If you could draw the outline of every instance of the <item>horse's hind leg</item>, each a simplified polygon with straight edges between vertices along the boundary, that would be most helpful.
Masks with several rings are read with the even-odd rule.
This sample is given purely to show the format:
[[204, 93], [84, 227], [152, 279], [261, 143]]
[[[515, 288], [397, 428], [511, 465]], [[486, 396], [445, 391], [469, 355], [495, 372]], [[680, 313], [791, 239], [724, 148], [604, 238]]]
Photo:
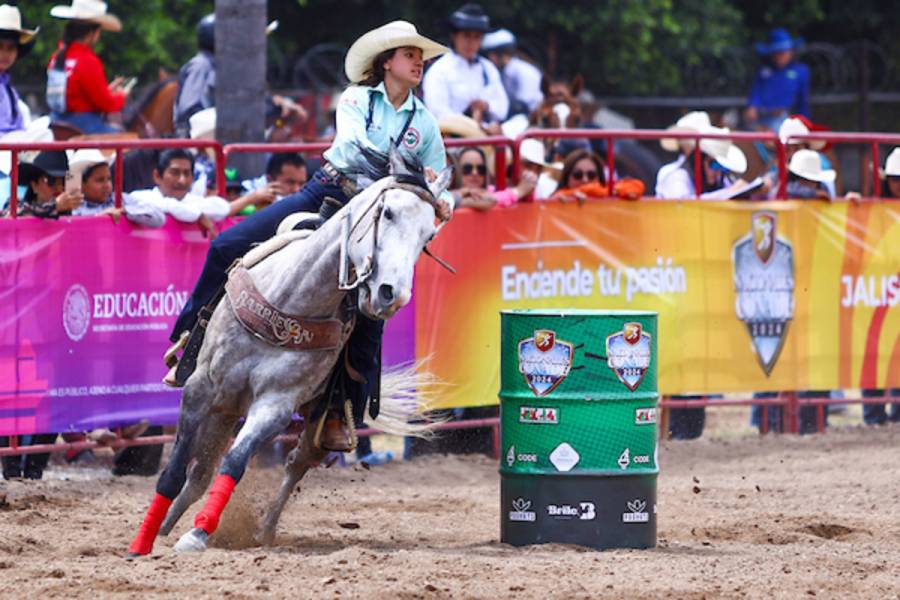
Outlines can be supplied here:
[[159, 535], [167, 536], [185, 511], [202, 496], [210, 482], [216, 466], [229, 441], [238, 417], [219, 413], [215, 413], [210, 416], [196, 437], [194, 455], [196, 459], [187, 476], [187, 484], [183, 486], [180, 492], [170, 508], [160, 529]]
[[185, 391], [175, 444], [169, 461], [158, 479], [154, 498], [137, 533], [128, 550], [129, 556], [142, 556], [150, 553], [164, 517], [174, 498], [178, 495], [185, 483], [187, 466], [192, 457], [192, 447], [201, 417], [202, 408], [190, 401], [192, 388]]
[[208, 537], [216, 530], [220, 518], [234, 488], [243, 475], [250, 458], [254, 455], [261, 445], [269, 441], [290, 424], [294, 396], [286, 394], [276, 396], [262, 397], [252, 404], [245, 423], [231, 447], [227, 453], [204, 506], [195, 518], [193, 529], [181, 537], [175, 547], [175, 551], [201, 551], [206, 549]]
[[268, 510], [262, 527], [257, 536], [257, 541], [265, 546], [271, 544], [274, 540], [277, 524], [281, 514], [295, 487], [310, 468], [317, 464], [326, 456], [326, 452], [314, 447], [310, 433], [310, 429], [304, 429], [297, 447], [289, 454], [285, 467], [285, 474], [278, 493]]

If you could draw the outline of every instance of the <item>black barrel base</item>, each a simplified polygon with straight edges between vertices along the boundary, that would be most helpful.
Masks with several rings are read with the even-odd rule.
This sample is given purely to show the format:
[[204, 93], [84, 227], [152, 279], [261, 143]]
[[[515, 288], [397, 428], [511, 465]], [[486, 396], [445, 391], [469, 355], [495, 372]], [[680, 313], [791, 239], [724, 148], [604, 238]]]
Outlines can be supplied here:
[[657, 537], [657, 474], [619, 476], [579, 475], [529, 475], [501, 474], [501, 541], [516, 546], [545, 543], [560, 543], [573, 544], [599, 549], [631, 548], [643, 549], [656, 547]]

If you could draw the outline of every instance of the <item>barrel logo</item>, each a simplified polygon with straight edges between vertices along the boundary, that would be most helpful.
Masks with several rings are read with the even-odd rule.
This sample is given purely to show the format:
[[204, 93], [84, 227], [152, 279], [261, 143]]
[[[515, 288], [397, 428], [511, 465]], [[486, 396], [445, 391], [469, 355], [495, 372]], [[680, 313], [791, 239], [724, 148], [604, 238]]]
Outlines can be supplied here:
[[574, 344], [558, 339], [555, 331], [543, 329], [535, 330], [533, 337], [521, 340], [518, 345], [519, 370], [523, 375], [528, 385], [536, 396], [545, 396], [554, 390], [566, 377], [570, 370], [574, 353]]
[[651, 337], [648, 333], [644, 332], [640, 323], [630, 322], [623, 325], [622, 331], [611, 335], [606, 338], [607, 361], [609, 368], [613, 370], [621, 382], [632, 392], [638, 388], [650, 366], [652, 354]]

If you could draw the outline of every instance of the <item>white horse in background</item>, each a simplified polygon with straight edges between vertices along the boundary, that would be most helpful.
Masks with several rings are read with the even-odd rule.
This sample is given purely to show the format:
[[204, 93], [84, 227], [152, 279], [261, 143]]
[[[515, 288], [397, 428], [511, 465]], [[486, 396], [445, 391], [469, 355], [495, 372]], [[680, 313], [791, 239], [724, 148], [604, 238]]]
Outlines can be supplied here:
[[[169, 461], [157, 483], [156, 495], [128, 552], [133, 556], [148, 554], [158, 533], [168, 534], [186, 510], [203, 495], [241, 417], [247, 419], [227, 451], [204, 507], [195, 519], [194, 526], [175, 546], [176, 551], [204, 551], [235, 485], [258, 449], [288, 427], [295, 411], [303, 415], [306, 424], [349, 337], [356, 310], [372, 319], [388, 319], [411, 299], [415, 262], [449, 215], [449, 208], [437, 199], [450, 183], [451, 169], [445, 169], [429, 184], [417, 159], [392, 149], [390, 156], [372, 161], [373, 153], [360, 153], [369, 160], [362, 170], [383, 176], [357, 195], [310, 236], [290, 242], [246, 270], [259, 293], [277, 310], [311, 320], [339, 321], [339, 343], [326, 349], [290, 350], [268, 343], [249, 331], [234, 314], [234, 297], [220, 302], [210, 321], [196, 368], [184, 388], [175, 444]], [[308, 425], [286, 461], [284, 479], [256, 538], [263, 544], [271, 543], [282, 510], [300, 479], [326, 455], [313, 442], [313, 428]], [[388, 373], [379, 416], [371, 425], [397, 435], [423, 434], [428, 426], [409, 422], [420, 419], [423, 408], [408, 388], [393, 397]], [[243, 260], [252, 265], [254, 252], [266, 252], [263, 248], [252, 250]], [[357, 289], [355, 306], [347, 301], [352, 288]]]

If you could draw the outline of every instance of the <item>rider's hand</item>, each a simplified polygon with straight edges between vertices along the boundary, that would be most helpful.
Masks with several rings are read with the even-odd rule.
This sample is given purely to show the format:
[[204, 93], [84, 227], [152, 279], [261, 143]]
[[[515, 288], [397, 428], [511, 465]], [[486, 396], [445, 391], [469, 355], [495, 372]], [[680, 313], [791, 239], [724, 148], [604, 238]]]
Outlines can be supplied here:
[[61, 193], [56, 199], [56, 205], [57, 211], [61, 213], [70, 211], [81, 205], [83, 201], [83, 195], [81, 192], [73, 191], [69, 191]]

